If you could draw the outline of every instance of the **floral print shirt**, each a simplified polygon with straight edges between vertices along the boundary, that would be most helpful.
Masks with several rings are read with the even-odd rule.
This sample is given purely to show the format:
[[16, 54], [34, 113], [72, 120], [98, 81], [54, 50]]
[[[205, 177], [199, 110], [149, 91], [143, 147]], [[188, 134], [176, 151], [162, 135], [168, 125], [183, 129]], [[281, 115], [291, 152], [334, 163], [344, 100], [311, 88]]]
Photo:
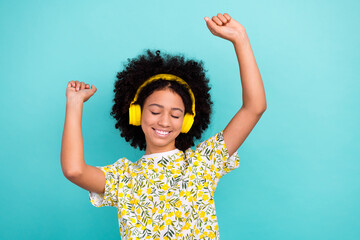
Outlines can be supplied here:
[[105, 192], [101, 194], [89, 192], [90, 201], [95, 207], [114, 206], [118, 211], [119, 228], [122, 240], [149, 239], [219, 239], [219, 228], [215, 209], [214, 196], [216, 187], [221, 177], [239, 166], [239, 159], [237, 151], [230, 158], [223, 137], [223, 130], [209, 139], [197, 145], [195, 151], [189, 148], [184, 152], [177, 149], [164, 153], [145, 155], [134, 163], [125, 158], [121, 158], [113, 164], [99, 168], [104, 172], [106, 180]]

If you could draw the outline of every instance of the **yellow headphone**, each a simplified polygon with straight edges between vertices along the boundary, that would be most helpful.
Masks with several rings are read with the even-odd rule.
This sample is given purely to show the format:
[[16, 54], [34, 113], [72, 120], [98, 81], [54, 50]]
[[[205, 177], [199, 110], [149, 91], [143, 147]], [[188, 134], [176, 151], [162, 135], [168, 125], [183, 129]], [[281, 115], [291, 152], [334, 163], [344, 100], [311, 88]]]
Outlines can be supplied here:
[[193, 124], [195, 115], [195, 98], [191, 89], [189, 85], [182, 79], [181, 78], [171, 74], [159, 74], [154, 76], [153, 76], [146, 80], [138, 89], [133, 100], [130, 104], [129, 111], [129, 124], [131, 125], [140, 126], [141, 124], [141, 108], [139, 104], [135, 104], [138, 98], [139, 92], [140, 94], [141, 89], [150, 83], [157, 80], [162, 79], [170, 81], [175, 81], [182, 84], [188, 89], [192, 102], [192, 113], [194, 114], [186, 113], [183, 119], [183, 122], [181, 132], [183, 133], [187, 133], [191, 128]]

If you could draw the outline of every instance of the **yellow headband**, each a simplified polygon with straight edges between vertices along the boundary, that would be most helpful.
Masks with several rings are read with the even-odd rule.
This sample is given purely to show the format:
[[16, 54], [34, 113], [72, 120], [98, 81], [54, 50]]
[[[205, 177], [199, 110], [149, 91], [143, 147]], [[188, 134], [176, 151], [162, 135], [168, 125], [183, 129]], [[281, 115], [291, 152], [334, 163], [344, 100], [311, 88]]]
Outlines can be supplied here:
[[137, 101], [139, 93], [140, 93], [141, 89], [152, 82], [156, 81], [157, 80], [162, 79], [170, 81], [174, 81], [178, 82], [182, 84], [188, 89], [192, 102], [192, 114], [195, 118], [195, 98], [193, 93], [190, 87], [184, 80], [177, 76], [170, 74], [159, 74], [155, 75], [146, 80], [138, 89], [135, 95], [134, 100], [129, 104], [131, 105]]

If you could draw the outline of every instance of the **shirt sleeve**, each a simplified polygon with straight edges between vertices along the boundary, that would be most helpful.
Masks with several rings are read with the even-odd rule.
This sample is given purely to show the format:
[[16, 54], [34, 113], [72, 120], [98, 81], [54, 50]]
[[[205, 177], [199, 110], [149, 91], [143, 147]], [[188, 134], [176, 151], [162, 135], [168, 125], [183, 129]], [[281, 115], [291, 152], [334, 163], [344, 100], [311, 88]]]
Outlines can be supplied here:
[[228, 152], [223, 136], [223, 130], [212, 137], [196, 146], [196, 152], [201, 155], [201, 157], [206, 163], [214, 181], [215, 187], [222, 176], [223, 176], [235, 169], [239, 167], [239, 160], [238, 153], [236, 150], [232, 156], [229, 156]]
[[98, 193], [89, 191], [89, 199], [92, 205], [96, 207], [111, 206], [116, 206], [118, 201], [118, 197], [119, 183], [121, 177], [124, 173], [125, 171], [124, 167], [125, 169], [124, 159], [120, 159], [112, 165], [108, 165], [103, 167], [95, 166], [98, 168], [103, 171], [106, 180], [105, 187], [105, 192], [100, 194]]

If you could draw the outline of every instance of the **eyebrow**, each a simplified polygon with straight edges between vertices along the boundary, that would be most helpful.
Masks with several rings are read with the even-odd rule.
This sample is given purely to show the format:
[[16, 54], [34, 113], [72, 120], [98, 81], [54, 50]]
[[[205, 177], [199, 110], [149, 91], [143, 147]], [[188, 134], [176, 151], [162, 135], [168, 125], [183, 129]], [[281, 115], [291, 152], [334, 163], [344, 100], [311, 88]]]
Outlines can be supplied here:
[[[158, 106], [156, 107], [164, 108], [164, 106], [157, 104], [153, 103], [155, 104], [151, 104], [148, 106]], [[183, 110], [179, 108], [171, 108], [171, 110], [177, 110], [183, 112]]]

